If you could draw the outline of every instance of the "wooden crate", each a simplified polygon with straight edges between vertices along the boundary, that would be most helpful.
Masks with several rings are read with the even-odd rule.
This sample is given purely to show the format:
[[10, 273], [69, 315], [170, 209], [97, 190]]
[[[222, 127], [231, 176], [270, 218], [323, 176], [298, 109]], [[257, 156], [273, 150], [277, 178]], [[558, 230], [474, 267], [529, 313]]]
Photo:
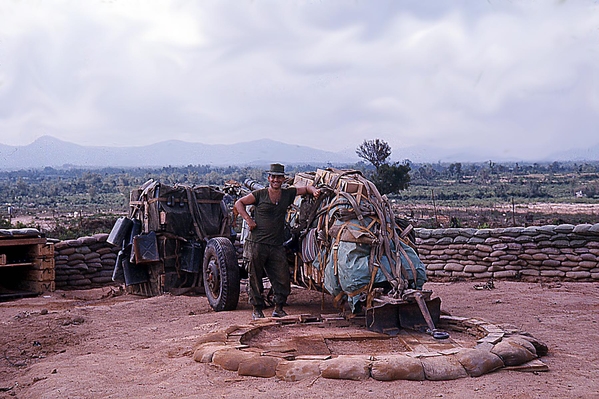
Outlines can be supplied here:
[[337, 174], [330, 171], [321, 169], [317, 169], [316, 174], [316, 180], [320, 183], [329, 184], [333, 178]]
[[31, 267], [32, 269], [37, 270], [54, 269], [55, 267], [55, 263], [54, 258], [48, 259], [43, 259], [37, 258], [39, 259], [35, 259]]
[[353, 194], [359, 194], [360, 196], [367, 197], [367, 192], [365, 186], [361, 182], [350, 179], [346, 179], [342, 177], [340, 181], [339, 187], [342, 191]]
[[51, 292], [55, 291], [55, 281], [40, 281], [42, 282], [35, 281], [22, 281], [20, 284], [23, 289], [34, 292], [38, 293]]
[[54, 247], [54, 243], [47, 243], [46, 238], [42, 237], [21, 237], [0, 240], [0, 278], [5, 288], [15, 290], [24, 290], [36, 293], [54, 291], [55, 287], [55, 270]]
[[42, 282], [55, 281], [55, 268], [40, 269], [42, 270], [30, 268], [32, 269], [28, 270], [25, 278], [27, 281]]
[[49, 257], [54, 258], [54, 244], [52, 243], [48, 243], [44, 244], [40, 244], [39, 247], [39, 254], [42, 258], [46, 258]]
[[309, 186], [314, 185], [314, 181], [311, 175], [309, 175], [305, 173], [299, 173], [295, 175], [293, 185], [297, 187]]

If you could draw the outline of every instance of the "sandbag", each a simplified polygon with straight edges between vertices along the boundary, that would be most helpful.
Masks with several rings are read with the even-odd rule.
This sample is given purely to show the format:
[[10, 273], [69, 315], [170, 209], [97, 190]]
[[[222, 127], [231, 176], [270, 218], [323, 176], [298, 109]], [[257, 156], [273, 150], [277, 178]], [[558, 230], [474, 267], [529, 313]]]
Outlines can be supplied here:
[[467, 377], [468, 375], [465, 369], [457, 359], [453, 356], [434, 356], [430, 357], [424, 357], [421, 359], [426, 379], [436, 381], [445, 380], [449, 380]]
[[213, 353], [212, 362], [226, 370], [233, 371], [237, 371], [240, 363], [244, 361], [261, 355], [253, 352], [246, 352], [238, 349], [232, 348], [224, 348], [226, 349], [219, 350]]
[[199, 337], [197, 341], [196, 340], [196, 345], [199, 346], [202, 344], [211, 342], [215, 342], [224, 344], [227, 340], [228, 335], [226, 331], [225, 330], [222, 330], [218, 331], [213, 331], [203, 335]]
[[197, 347], [194, 353], [193, 359], [197, 362], [204, 363], [208, 363], [212, 362], [214, 353], [217, 351], [227, 348], [224, 344], [212, 343], [207, 343], [201, 345]]
[[505, 366], [501, 358], [495, 354], [483, 349], [468, 349], [461, 350], [456, 356], [456, 357], [460, 363], [471, 377], [477, 377], [492, 372]]
[[245, 376], [250, 376], [268, 378], [272, 377], [276, 375], [276, 370], [278, 363], [283, 360], [277, 357], [267, 356], [256, 356], [240, 362], [238, 369], [238, 375]]
[[278, 363], [276, 370], [276, 377], [279, 379], [290, 382], [299, 381], [306, 379], [314, 379], [320, 375], [320, 368], [321, 360], [303, 360], [287, 361], [283, 360]]
[[517, 336], [524, 340], [528, 341], [534, 346], [536, 355], [540, 357], [545, 356], [548, 354], [548, 346], [543, 342], [527, 334], [521, 334]]
[[534, 345], [531, 341], [524, 338], [523, 336], [519, 335], [513, 335], [503, 339], [514, 343], [515, 343], [524, 347], [536, 357], [537, 355], [536, 347]]
[[515, 366], [520, 365], [529, 361], [537, 357], [523, 346], [513, 341], [507, 340], [509, 339], [504, 339], [492, 348], [491, 352], [499, 356], [503, 361], [506, 366]]
[[425, 379], [424, 370], [420, 359], [402, 355], [391, 355], [385, 356], [377, 357], [372, 364], [371, 373], [372, 378], [381, 381], [404, 380], [415, 380], [420, 381]]
[[342, 355], [335, 358], [327, 360], [321, 363], [320, 369], [322, 377], [332, 379], [363, 380], [370, 378], [370, 367], [372, 362], [369, 356]]

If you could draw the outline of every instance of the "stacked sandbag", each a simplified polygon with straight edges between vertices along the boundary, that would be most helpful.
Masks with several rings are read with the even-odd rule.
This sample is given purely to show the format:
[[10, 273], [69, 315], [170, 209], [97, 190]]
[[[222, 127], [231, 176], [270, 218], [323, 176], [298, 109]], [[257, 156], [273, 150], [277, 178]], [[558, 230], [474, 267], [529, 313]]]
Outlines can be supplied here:
[[112, 276], [117, 255], [119, 249], [105, 242], [109, 234], [97, 234], [92, 236], [58, 242], [54, 245], [55, 253], [55, 264], [56, 274], [55, 281], [57, 289], [84, 289], [100, 287], [115, 284], [112, 280]]
[[506, 278], [558, 278], [566, 280], [587, 281], [599, 280], [599, 223], [575, 225], [570, 224], [490, 229], [452, 228], [444, 229], [416, 229], [417, 243], [420, 257], [427, 266], [428, 277], [449, 278], [501, 279]]

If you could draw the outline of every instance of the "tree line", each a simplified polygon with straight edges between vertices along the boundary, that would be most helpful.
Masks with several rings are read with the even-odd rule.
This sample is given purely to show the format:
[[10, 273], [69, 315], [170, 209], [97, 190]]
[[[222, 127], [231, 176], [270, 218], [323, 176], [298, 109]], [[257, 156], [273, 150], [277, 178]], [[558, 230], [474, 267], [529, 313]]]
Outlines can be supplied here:
[[[286, 165], [290, 175], [300, 172], [313, 171], [317, 168], [331, 167], [359, 170], [376, 184], [382, 194], [387, 194], [392, 197], [420, 199], [430, 198], [430, 189], [437, 189], [441, 200], [445, 195], [447, 199], [504, 197], [515, 197], [529, 198], [556, 197], [556, 191], [579, 195], [586, 198], [599, 198], [599, 162], [503, 163], [488, 162], [482, 163], [413, 163], [408, 160], [390, 163], [391, 148], [386, 142], [377, 139], [363, 142], [355, 151], [363, 161], [347, 165]], [[217, 167], [210, 165], [189, 165], [155, 168], [112, 168], [92, 169], [72, 168], [64, 169], [50, 168], [9, 171], [0, 171], [0, 216], [5, 213], [7, 206], [26, 208], [52, 208], [60, 211], [85, 207], [109, 208], [118, 211], [127, 210], [130, 190], [138, 187], [150, 178], [168, 184], [182, 183], [186, 184], [223, 186], [226, 181], [242, 182], [248, 178], [266, 184], [265, 166], [239, 166]], [[454, 186], [468, 187], [468, 189], [452, 190]]]

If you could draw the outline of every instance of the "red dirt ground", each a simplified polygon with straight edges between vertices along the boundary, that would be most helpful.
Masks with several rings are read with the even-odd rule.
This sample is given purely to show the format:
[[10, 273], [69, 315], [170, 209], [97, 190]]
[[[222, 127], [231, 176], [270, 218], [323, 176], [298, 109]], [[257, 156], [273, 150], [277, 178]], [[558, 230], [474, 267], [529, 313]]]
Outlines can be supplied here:
[[[450, 381], [406, 381], [384, 382], [373, 380], [358, 382], [319, 378], [313, 381], [286, 382], [271, 378], [242, 377], [213, 365], [196, 363], [192, 358], [194, 344], [201, 335], [237, 324], [248, 324], [252, 313], [243, 294], [237, 311], [216, 313], [212, 311], [204, 297], [166, 295], [150, 298], [127, 295], [113, 295], [113, 289], [108, 288], [85, 291], [58, 291], [49, 295], [0, 303], [0, 398], [270, 398], [434, 398], [599, 398], [599, 325], [599, 283], [540, 283], [496, 281], [494, 290], [475, 290], [472, 282], [426, 283], [425, 288], [433, 290], [442, 300], [442, 310], [456, 316], [473, 317], [501, 325], [511, 325], [528, 332], [549, 346], [549, 355], [541, 359], [549, 366], [550, 372], [522, 372], [502, 370], [476, 378], [466, 378]], [[334, 313], [330, 297], [326, 297], [321, 311], [321, 294], [294, 288], [287, 307], [289, 314], [312, 313]]]

